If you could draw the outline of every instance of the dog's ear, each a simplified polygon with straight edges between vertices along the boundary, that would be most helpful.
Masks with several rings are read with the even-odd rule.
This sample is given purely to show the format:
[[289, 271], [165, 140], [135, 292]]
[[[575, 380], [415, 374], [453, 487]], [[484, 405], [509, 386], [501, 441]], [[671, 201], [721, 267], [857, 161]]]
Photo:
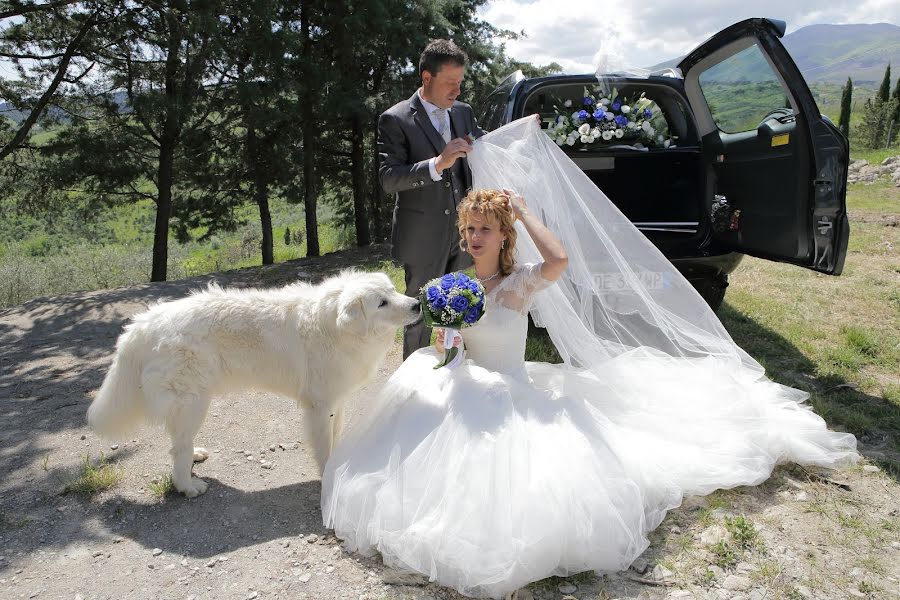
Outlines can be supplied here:
[[338, 328], [356, 333], [358, 335], [365, 335], [367, 328], [366, 315], [364, 302], [364, 298], [357, 293], [349, 293], [345, 291], [340, 296], [338, 301], [337, 322]]

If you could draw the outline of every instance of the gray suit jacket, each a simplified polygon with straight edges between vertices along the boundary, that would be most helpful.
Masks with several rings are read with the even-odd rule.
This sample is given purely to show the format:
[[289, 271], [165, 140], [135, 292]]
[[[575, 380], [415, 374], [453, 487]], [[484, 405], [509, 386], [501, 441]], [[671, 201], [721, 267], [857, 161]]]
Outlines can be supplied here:
[[[428, 165], [430, 159], [440, 154], [446, 144], [433, 126], [417, 92], [412, 97], [399, 103], [382, 113], [378, 123], [379, 172], [381, 184], [386, 193], [396, 194], [392, 225], [392, 257], [406, 264], [424, 266], [441, 260], [455, 238], [453, 234], [456, 221], [456, 202], [466, 194], [472, 183], [471, 173], [464, 159], [457, 160], [463, 168], [451, 174], [452, 169], [444, 170], [442, 181], [434, 182], [431, 178]], [[472, 108], [467, 104], [455, 101], [450, 112], [455, 137], [471, 134], [477, 138], [485, 133], [476, 124]]]

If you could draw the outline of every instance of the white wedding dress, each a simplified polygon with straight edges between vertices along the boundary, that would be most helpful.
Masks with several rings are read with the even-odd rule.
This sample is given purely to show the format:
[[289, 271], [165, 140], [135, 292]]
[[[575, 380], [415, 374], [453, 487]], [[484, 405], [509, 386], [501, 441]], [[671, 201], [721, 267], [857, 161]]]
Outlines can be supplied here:
[[831, 466], [857, 459], [853, 435], [829, 432], [824, 421], [803, 404], [806, 393], [771, 382], [755, 370], [736, 368], [728, 357], [672, 357], [650, 347], [633, 348], [588, 369], [524, 361], [528, 310], [536, 294], [551, 284], [541, 277], [539, 263], [521, 265], [486, 296], [486, 313], [480, 322], [463, 332], [467, 359], [457, 370], [433, 369], [439, 358], [431, 347], [409, 356], [369, 405], [366, 413], [337, 445], [321, 479], [323, 520], [350, 549], [367, 555], [380, 552], [386, 565], [417, 572], [470, 596], [496, 598], [538, 579], [590, 570], [606, 572], [624, 569], [648, 546], [647, 535], [684, 496], [764, 481], [779, 461]]

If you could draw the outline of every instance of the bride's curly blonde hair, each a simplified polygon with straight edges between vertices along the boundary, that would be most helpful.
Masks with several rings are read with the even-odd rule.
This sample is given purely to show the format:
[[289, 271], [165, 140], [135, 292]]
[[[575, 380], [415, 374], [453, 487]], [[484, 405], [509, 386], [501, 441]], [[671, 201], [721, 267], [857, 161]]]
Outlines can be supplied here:
[[477, 214], [487, 220], [491, 220], [499, 224], [501, 232], [506, 238], [504, 246], [500, 252], [500, 267], [501, 275], [505, 276], [512, 272], [515, 262], [513, 255], [516, 243], [517, 233], [513, 225], [516, 219], [509, 197], [503, 191], [494, 189], [480, 189], [470, 191], [457, 207], [458, 215], [458, 226], [460, 237], [459, 245], [462, 250], [466, 251], [465, 231], [471, 214]]

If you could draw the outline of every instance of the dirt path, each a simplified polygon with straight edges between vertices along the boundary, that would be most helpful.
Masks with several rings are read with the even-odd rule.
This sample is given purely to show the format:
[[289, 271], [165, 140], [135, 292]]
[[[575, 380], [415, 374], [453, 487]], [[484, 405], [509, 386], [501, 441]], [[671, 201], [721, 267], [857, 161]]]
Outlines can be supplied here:
[[[454, 592], [385, 569], [377, 559], [367, 559], [345, 552], [321, 525], [319, 480], [311, 457], [299, 435], [302, 413], [287, 400], [263, 393], [232, 395], [215, 400], [197, 442], [212, 451], [209, 459], [194, 470], [211, 484], [208, 493], [191, 501], [175, 495], [155, 497], [151, 483], [169, 470], [166, 438], [149, 428], [111, 448], [86, 428], [85, 412], [108, 366], [115, 339], [127, 318], [156, 299], [178, 297], [212, 279], [228, 285], [275, 285], [298, 276], [310, 276], [384, 256], [384, 247], [367, 252], [354, 251], [313, 259], [183, 281], [39, 299], [0, 313], [0, 566], [0, 598], [349, 598], [459, 598]], [[538, 582], [519, 598], [658, 598], [760, 600], [767, 598], [900, 598], [900, 486], [873, 468], [861, 466], [825, 479], [797, 468], [781, 468], [767, 484], [690, 500], [655, 532], [653, 546], [631, 572], [602, 577], [587, 575]], [[118, 485], [90, 499], [61, 492], [87, 454], [95, 460], [102, 453], [118, 465], [124, 475]], [[400, 363], [400, 347], [395, 346], [369, 390], [378, 388]], [[675, 583], [669, 586], [647, 585], [634, 580], [643, 578]], [[746, 527], [729, 518], [746, 514]]]

